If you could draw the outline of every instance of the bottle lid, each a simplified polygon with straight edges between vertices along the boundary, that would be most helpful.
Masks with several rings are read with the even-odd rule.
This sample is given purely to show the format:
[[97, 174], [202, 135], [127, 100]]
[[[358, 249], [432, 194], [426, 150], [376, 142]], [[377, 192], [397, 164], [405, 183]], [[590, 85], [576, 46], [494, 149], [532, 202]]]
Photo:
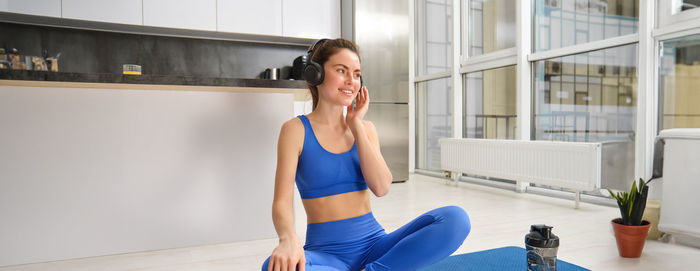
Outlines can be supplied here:
[[531, 225], [530, 233], [527, 234], [525, 238], [525, 243], [530, 246], [534, 247], [549, 248], [554, 248], [559, 246], [559, 238], [550, 231], [553, 227], [541, 224], [536, 225]]

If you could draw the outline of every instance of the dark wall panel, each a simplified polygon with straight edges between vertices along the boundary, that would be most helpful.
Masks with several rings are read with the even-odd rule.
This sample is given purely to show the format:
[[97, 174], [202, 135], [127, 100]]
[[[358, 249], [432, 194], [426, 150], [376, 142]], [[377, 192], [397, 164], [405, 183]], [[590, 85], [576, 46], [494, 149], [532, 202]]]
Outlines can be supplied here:
[[121, 73], [123, 64], [141, 64], [143, 74], [235, 78], [258, 78], [265, 68], [291, 66], [293, 59], [305, 53], [307, 48], [301, 46], [266, 44], [245, 42], [184, 38], [120, 33], [5, 23], [0, 23], [0, 46], [8, 49], [17, 48], [22, 55], [41, 56], [44, 49], [50, 57], [60, 53], [59, 64], [59, 71], [83, 73]]

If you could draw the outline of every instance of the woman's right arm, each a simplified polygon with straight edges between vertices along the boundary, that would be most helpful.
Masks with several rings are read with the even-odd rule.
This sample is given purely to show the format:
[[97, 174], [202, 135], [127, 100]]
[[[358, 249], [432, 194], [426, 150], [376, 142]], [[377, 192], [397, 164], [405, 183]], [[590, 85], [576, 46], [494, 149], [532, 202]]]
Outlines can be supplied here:
[[268, 271], [274, 271], [279, 270], [284, 271], [288, 270], [292, 271], [296, 270], [303, 271], [305, 263], [304, 250], [294, 228], [294, 213], [293, 208], [294, 186], [294, 180], [296, 173], [297, 164], [299, 155], [303, 146], [304, 134], [304, 128], [301, 122], [297, 117], [284, 123], [281, 129], [277, 149], [277, 166], [275, 178], [274, 198], [272, 209], [272, 214], [273, 222], [279, 238], [279, 244], [274, 250], [270, 258], [268, 267]]

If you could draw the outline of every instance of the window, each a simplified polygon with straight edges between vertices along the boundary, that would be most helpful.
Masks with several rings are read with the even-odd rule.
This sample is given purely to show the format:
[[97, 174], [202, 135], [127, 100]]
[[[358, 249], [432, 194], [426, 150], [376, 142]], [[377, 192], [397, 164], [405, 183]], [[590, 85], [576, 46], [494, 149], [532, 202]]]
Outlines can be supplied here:
[[516, 101], [517, 97], [516, 76], [516, 66], [505, 67], [470, 73], [464, 75], [463, 128], [463, 137], [468, 138], [511, 139], [516, 138], [517, 113]]
[[697, 19], [700, 15], [700, 5], [700, 0], [657, 0], [657, 26], [662, 27], [685, 22], [691, 20]]
[[579, 142], [602, 142], [602, 187], [610, 187], [614, 189], [626, 189], [634, 176], [637, 85], [637, 44], [632, 44], [579, 54], [544, 60], [535, 62], [535, 70], [533, 134], [536, 140], [568, 141]]
[[468, 30], [468, 56], [476, 56], [503, 49], [515, 47], [516, 43], [515, 39], [516, 28], [515, 24], [516, 14], [516, 4], [515, 0], [462, 0], [463, 12], [469, 13], [463, 18], [470, 18], [466, 26]]
[[462, 82], [462, 138], [508, 139], [516, 139], [517, 112], [516, 107], [517, 94], [516, 89], [517, 79], [515, 66], [505, 66], [515, 64], [517, 60], [516, 39], [516, 14], [517, 0], [461, 0], [463, 20], [463, 34], [467, 37], [462, 41], [463, 49], [463, 55], [461, 60]]
[[416, 138], [416, 168], [437, 171], [441, 171], [440, 164], [440, 148], [438, 140], [441, 138], [452, 137], [452, 101], [453, 97], [452, 92], [451, 79], [449, 77], [416, 83], [416, 101], [417, 107], [416, 116], [417, 122], [416, 129], [417, 133]]
[[637, 78], [636, 74], [637, 56], [637, 45], [634, 44], [535, 62], [534, 111], [535, 140], [546, 140], [588, 142], [597, 142], [620, 139], [628, 140], [634, 137]]
[[417, 7], [418, 14], [417, 27], [417, 46], [416, 44], [417, 67], [416, 71], [418, 76], [450, 71], [452, 60], [452, 4], [452, 0], [417, 0]]
[[534, 51], [544, 51], [630, 34], [636, 33], [638, 29], [639, 6], [637, 0], [620, 0], [616, 1], [598, 0], [535, 0], [534, 27]]
[[700, 0], [682, 0], [680, 4], [680, 11], [684, 11], [697, 8], [700, 7]]
[[700, 85], [700, 35], [694, 35], [681, 38], [669, 40], [661, 42], [662, 50], [662, 54], [660, 58], [659, 77], [659, 110], [660, 114], [658, 127], [660, 131], [662, 129], [679, 128], [700, 128], [700, 107], [697, 105], [700, 100], [700, 91], [697, 86]]
[[[415, 0], [416, 20], [416, 75], [414, 81], [416, 88], [416, 169], [439, 170], [439, 138], [462, 134], [464, 138], [545, 140], [600, 143], [602, 147], [602, 187], [627, 189], [635, 174], [647, 170], [648, 146], [642, 146], [645, 152], [635, 153], [636, 143], [644, 144], [651, 136], [646, 126], [638, 132], [636, 123], [651, 123], [650, 116], [637, 114], [638, 72], [644, 80], [644, 93], [653, 93], [647, 83], [653, 81], [651, 66], [638, 71], [638, 59], [660, 58], [659, 84], [661, 89], [659, 121], [661, 127], [700, 127], [700, 109], [694, 111], [689, 102], [700, 100], [700, 94], [693, 92], [691, 86], [700, 84], [700, 68], [695, 72], [695, 63], [700, 63], [700, 30], [696, 27], [700, 20], [700, 8], [695, 8], [700, 0], [652, 0], [655, 4], [638, 0], [533, 0], [522, 4], [516, 0]], [[651, 42], [663, 41], [663, 56], [653, 53]], [[460, 20], [460, 30], [452, 29], [452, 20]], [[451, 46], [460, 46], [460, 56], [453, 55]], [[452, 86], [457, 79], [450, 76], [461, 73], [461, 84]], [[453, 2], [460, 5], [459, 14], [452, 14]], [[654, 13], [654, 18], [640, 18], [640, 9], [643, 14]], [[676, 37], [696, 35], [681, 42]], [[645, 48], [642, 56], [638, 54], [639, 43]], [[460, 59], [458, 67], [451, 64], [456, 57]], [[640, 21], [649, 26], [639, 31]], [[663, 24], [663, 16], [671, 19], [670, 23]], [[659, 61], [643, 61], [653, 66]], [[516, 35], [530, 32], [530, 37]], [[459, 37], [451, 38], [453, 30]], [[644, 108], [644, 113], [656, 109]]]
[[416, 168], [433, 171], [440, 171], [440, 148], [438, 140], [445, 137], [452, 137], [453, 120], [452, 107], [453, 102], [452, 83], [449, 73], [452, 69], [453, 56], [452, 51], [452, 8], [453, 0], [416, 0], [416, 45], [415, 49], [416, 59], [416, 77], [425, 77], [415, 82], [416, 104]]

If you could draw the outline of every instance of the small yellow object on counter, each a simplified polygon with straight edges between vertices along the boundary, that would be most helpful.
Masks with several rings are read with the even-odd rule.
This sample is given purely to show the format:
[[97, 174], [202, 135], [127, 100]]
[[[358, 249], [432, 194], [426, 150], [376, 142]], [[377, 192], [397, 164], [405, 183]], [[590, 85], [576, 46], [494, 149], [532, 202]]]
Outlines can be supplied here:
[[140, 65], [130, 64], [124, 64], [123, 67], [123, 74], [126, 75], [140, 75], [142, 74], [142, 70]]

